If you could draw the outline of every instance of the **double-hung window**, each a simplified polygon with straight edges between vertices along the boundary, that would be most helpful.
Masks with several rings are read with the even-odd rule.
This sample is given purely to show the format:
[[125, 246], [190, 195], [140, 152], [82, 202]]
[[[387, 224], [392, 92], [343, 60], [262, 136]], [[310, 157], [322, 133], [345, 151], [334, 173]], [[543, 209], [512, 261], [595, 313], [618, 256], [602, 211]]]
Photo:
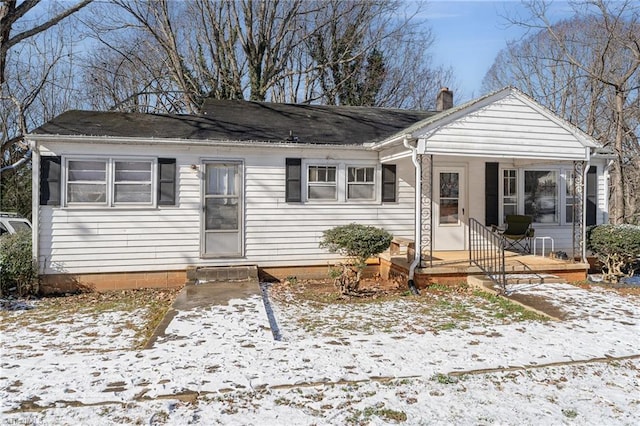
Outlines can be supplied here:
[[396, 180], [395, 165], [379, 166], [369, 161], [353, 161], [349, 163], [332, 160], [315, 160], [305, 161], [294, 158], [286, 158], [286, 172], [285, 177], [286, 183], [285, 196], [287, 202], [338, 203], [350, 202], [355, 203], [396, 202]]
[[92, 204], [99, 204], [103, 205], [107, 204], [107, 188], [108, 166], [108, 160], [99, 160], [69, 160], [67, 164], [67, 204], [79, 204], [83, 203]]
[[308, 165], [308, 198], [311, 200], [337, 200], [337, 166], [315, 165]]
[[349, 166], [347, 169], [347, 200], [375, 200], [376, 196], [375, 185], [375, 167], [361, 167]]
[[82, 205], [125, 206], [129, 205], [142, 206], [149, 206], [154, 204], [154, 179], [155, 161], [150, 159], [109, 159], [69, 159], [66, 163], [66, 205]]
[[131, 161], [133, 160], [119, 161], [113, 161], [114, 173], [114, 191], [113, 204], [151, 204], [153, 200], [152, 186], [153, 166], [153, 161]]

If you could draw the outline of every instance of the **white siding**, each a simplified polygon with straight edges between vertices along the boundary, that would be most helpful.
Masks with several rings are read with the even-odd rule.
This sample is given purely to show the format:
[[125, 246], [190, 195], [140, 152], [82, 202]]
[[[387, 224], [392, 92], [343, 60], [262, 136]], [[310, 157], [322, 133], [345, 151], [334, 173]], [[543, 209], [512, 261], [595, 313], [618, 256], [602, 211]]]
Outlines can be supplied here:
[[473, 218], [477, 220], [481, 223], [484, 223], [485, 219], [485, 159], [469, 159], [468, 178], [467, 177], [469, 184], [467, 194], [468, 192], [467, 224], [469, 218]]
[[[352, 222], [383, 227], [395, 235], [408, 238], [413, 236], [414, 169], [408, 159], [397, 166], [399, 181], [397, 203], [285, 203], [285, 157], [355, 160], [369, 160], [376, 165], [378, 153], [364, 150], [337, 150], [330, 153], [321, 149], [248, 148], [190, 147], [129, 146], [98, 144], [49, 143], [40, 150], [58, 155], [90, 155], [113, 156], [120, 155], [176, 158], [178, 177], [177, 206], [163, 206], [156, 208], [73, 208], [41, 206], [39, 210], [39, 259], [45, 273], [87, 273], [168, 270], [180, 270], [192, 265], [256, 264], [260, 266], [316, 265], [329, 263], [335, 257], [317, 247], [322, 233], [327, 228]], [[241, 159], [245, 166], [245, 257], [230, 259], [201, 259], [200, 254], [201, 178], [200, 164], [203, 160]]]
[[436, 129], [428, 128], [415, 134], [419, 139], [419, 152], [429, 154], [463, 155], [470, 156], [488, 156], [496, 158], [531, 158], [564, 160], [585, 159], [585, 147], [572, 133], [515, 96], [511, 95], [478, 109], [473, 109], [462, 116]]

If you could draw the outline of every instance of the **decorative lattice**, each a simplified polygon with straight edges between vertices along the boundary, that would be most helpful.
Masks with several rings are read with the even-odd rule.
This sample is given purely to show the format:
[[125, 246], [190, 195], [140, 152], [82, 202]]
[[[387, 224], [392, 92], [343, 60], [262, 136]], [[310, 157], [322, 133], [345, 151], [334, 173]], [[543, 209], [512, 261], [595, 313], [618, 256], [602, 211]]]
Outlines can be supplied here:
[[419, 155], [421, 163], [421, 183], [422, 187], [421, 200], [421, 208], [422, 212], [421, 223], [421, 236], [422, 250], [421, 255], [427, 255], [427, 261], [421, 261], [423, 267], [432, 266], [433, 234], [432, 204], [433, 194], [433, 156], [429, 155]]
[[584, 241], [583, 240], [583, 228], [584, 224], [583, 219], [583, 210], [584, 181], [583, 176], [584, 178], [585, 163], [582, 161], [574, 161], [573, 166], [573, 195], [574, 199], [573, 210], [573, 219], [572, 223], [573, 227], [573, 259], [582, 257]]

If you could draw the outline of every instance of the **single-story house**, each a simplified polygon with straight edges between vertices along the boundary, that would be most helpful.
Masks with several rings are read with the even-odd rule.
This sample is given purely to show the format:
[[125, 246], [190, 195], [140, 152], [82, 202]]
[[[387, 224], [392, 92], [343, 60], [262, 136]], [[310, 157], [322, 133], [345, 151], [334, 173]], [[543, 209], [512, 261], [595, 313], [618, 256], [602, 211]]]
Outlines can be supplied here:
[[283, 104], [207, 99], [199, 115], [172, 115], [68, 110], [26, 136], [33, 150], [33, 248], [45, 285], [80, 284], [99, 288], [107, 284], [123, 287], [184, 284], [186, 270], [193, 267], [252, 265], [279, 277], [326, 269], [337, 257], [318, 247], [323, 230], [352, 222], [383, 227], [397, 237], [415, 241], [417, 249], [412, 271], [421, 268], [433, 251], [469, 250], [469, 221], [473, 219], [485, 225], [500, 224], [508, 213], [532, 215], [537, 235], [552, 237], [556, 248], [584, 260], [584, 226], [607, 222], [607, 158], [598, 155], [599, 143], [515, 88], [508, 87], [454, 108], [452, 92], [445, 88], [438, 95], [438, 111], [415, 111], [381, 108]]

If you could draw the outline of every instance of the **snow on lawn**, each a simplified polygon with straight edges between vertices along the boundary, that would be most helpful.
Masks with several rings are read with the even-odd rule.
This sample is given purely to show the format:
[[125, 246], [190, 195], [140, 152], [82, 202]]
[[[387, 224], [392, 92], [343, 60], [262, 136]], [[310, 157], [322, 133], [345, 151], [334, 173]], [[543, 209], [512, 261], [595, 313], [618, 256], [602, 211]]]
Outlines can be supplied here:
[[[2, 312], [0, 391], [0, 424], [256, 424], [493, 424], [640, 424], [640, 298], [598, 289], [587, 290], [564, 284], [516, 287], [520, 293], [544, 298], [566, 312], [565, 321], [519, 321], [497, 318], [473, 304], [464, 307], [467, 316], [457, 316], [454, 327], [447, 327], [436, 307], [417, 318], [418, 309], [409, 298], [377, 303], [321, 305], [270, 299], [284, 340], [274, 341], [262, 299], [256, 296], [233, 300], [227, 305], [179, 312], [152, 350], [123, 350], [131, 345], [131, 336], [117, 324], [136, 320], [136, 312], [89, 319], [80, 315], [36, 327], [13, 326], [25, 312]], [[464, 303], [464, 298], [446, 293], [439, 309], [447, 311], [447, 303]], [[42, 339], [42, 328], [55, 330], [57, 337]], [[87, 333], [100, 338], [93, 343], [82, 340]], [[429, 315], [438, 326], [429, 325]], [[593, 361], [610, 357], [610, 362]]]

